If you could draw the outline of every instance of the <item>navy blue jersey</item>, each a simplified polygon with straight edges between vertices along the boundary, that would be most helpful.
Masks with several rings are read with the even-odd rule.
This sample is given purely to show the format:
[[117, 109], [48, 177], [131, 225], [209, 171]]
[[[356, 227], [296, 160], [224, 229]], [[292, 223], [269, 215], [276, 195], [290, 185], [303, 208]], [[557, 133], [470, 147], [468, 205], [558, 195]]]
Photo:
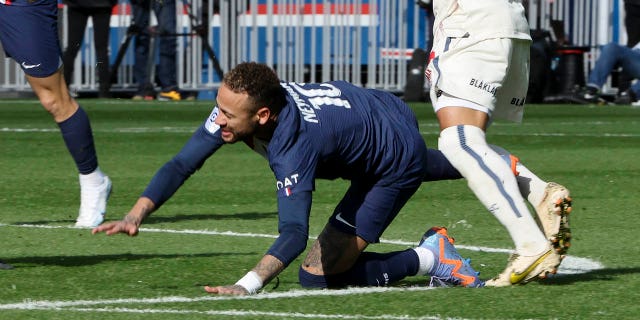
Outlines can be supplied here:
[[[308, 224], [315, 178], [329, 179], [343, 178], [353, 181], [351, 190], [338, 207], [347, 211], [335, 211], [332, 218], [348, 219], [347, 226], [353, 227], [353, 232], [371, 243], [378, 241], [378, 237], [429, 173], [427, 162], [427, 148], [419, 132], [416, 118], [407, 105], [390, 93], [357, 87], [345, 82], [331, 82], [318, 84], [281, 83], [288, 93], [286, 105], [278, 115], [276, 128], [270, 142], [254, 139], [243, 141], [254, 150], [266, 157], [275, 176], [278, 199], [278, 228], [280, 235], [267, 252], [288, 266], [305, 248], [308, 236]], [[203, 165], [205, 160], [224, 144], [215, 121], [219, 111], [215, 107], [210, 116], [198, 129], [179, 153], [159, 170], [143, 194], [159, 206], [174, 193], [187, 178]], [[450, 165], [440, 153], [441, 160], [432, 171], [442, 175], [450, 171], [441, 169]], [[372, 206], [360, 206], [366, 197], [363, 192], [374, 198]]]
[[402, 184], [404, 177], [424, 175], [426, 146], [420, 134], [415, 116], [406, 104], [392, 94], [378, 90], [364, 89], [342, 81], [316, 84], [281, 83], [288, 93], [288, 103], [279, 115], [277, 127], [268, 147], [268, 160], [275, 175], [279, 197], [285, 197], [300, 192], [314, 190], [314, 178], [334, 179], [338, 178], [363, 180], [379, 184]]

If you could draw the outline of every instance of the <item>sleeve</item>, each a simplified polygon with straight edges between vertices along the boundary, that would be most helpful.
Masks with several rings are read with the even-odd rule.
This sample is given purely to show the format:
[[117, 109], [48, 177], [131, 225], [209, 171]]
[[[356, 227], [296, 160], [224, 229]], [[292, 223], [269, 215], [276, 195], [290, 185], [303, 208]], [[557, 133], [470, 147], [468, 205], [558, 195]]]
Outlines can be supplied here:
[[275, 257], [287, 266], [301, 254], [306, 249], [308, 237], [309, 222], [309, 218], [312, 200], [312, 191], [306, 191], [297, 193], [291, 196], [278, 198], [278, 216], [279, 222], [278, 226], [279, 236], [266, 253]]
[[204, 124], [199, 127], [177, 155], [161, 167], [156, 173], [142, 194], [142, 196], [152, 199], [157, 209], [172, 196], [194, 172], [201, 168], [205, 161], [219, 149], [224, 143], [220, 135], [219, 128], [214, 124], [215, 116], [217, 116], [217, 107]]
[[315, 188], [315, 178], [317, 165], [319, 156], [315, 150], [310, 146], [311, 142], [307, 142], [303, 139], [299, 139], [294, 145], [287, 148], [279, 149], [271, 149], [271, 145], [274, 144], [274, 140], [270, 143], [269, 158], [270, 167], [275, 174], [277, 194], [278, 198], [287, 197], [299, 192], [313, 191]]

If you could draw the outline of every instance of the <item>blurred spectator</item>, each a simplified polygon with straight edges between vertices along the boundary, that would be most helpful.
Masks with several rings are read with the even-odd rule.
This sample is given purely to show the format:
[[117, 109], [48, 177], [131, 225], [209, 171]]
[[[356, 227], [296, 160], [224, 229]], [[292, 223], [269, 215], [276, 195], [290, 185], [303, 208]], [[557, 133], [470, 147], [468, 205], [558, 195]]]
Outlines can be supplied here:
[[625, 21], [624, 19], [627, 35], [627, 46], [631, 48], [640, 42], [640, 0], [624, 0], [625, 16]]
[[589, 75], [586, 86], [580, 90], [575, 98], [577, 102], [586, 103], [599, 103], [604, 102], [600, 95], [600, 90], [614, 70], [621, 66], [622, 73], [618, 83], [620, 91], [614, 101], [617, 104], [625, 104], [640, 105], [640, 82], [630, 83], [634, 80], [640, 79], [640, 0], [625, 0], [625, 26], [627, 33], [627, 45], [625, 46], [615, 43], [610, 43], [602, 47], [600, 55]]
[[[636, 79], [640, 79], [640, 43], [631, 48], [615, 43], [610, 43], [602, 47], [601, 53], [589, 75], [586, 87], [577, 93], [576, 101], [584, 103], [592, 103], [605, 102], [600, 96], [600, 90], [613, 70], [619, 65], [622, 66], [622, 71]], [[636, 81], [629, 89], [622, 92], [616, 97], [616, 104], [638, 104], [638, 97], [640, 97], [640, 82]]]
[[423, 9], [425, 9], [428, 21], [428, 31], [429, 37], [428, 42], [428, 46], [426, 49], [427, 52], [430, 53], [433, 45], [433, 26], [434, 22], [433, 7], [433, 2], [430, 0], [417, 0], [416, 2], [418, 6], [422, 8]]
[[[181, 96], [178, 90], [176, 61], [177, 45], [175, 36], [176, 30], [176, 0], [132, 0], [133, 23], [139, 27], [140, 31], [135, 40], [135, 50], [134, 79], [138, 84], [138, 90], [132, 99], [137, 100], [151, 100], [155, 98], [154, 79], [150, 79], [148, 67], [149, 59], [155, 59], [155, 54], [150, 57], [150, 44], [151, 36], [155, 36], [159, 43], [159, 64], [157, 70], [157, 77], [161, 91], [158, 96], [158, 100], [181, 100]], [[157, 29], [152, 33], [149, 28], [150, 16], [152, 9], [158, 21]]]
[[68, 9], [67, 23], [68, 27], [68, 46], [63, 54], [64, 74], [65, 80], [68, 86], [74, 70], [74, 61], [81, 46], [89, 16], [93, 23], [94, 45], [96, 53], [96, 65], [98, 73], [99, 91], [99, 97], [106, 98], [110, 96], [109, 56], [108, 51], [110, 27], [110, 19], [113, 7], [117, 2], [117, 0], [63, 0]]
[[[627, 47], [632, 48], [640, 41], [640, 0], [624, 0], [625, 17], [624, 22], [627, 35]], [[619, 91], [623, 92], [629, 88], [633, 79], [630, 75], [624, 72], [619, 72], [617, 79], [617, 86]]]

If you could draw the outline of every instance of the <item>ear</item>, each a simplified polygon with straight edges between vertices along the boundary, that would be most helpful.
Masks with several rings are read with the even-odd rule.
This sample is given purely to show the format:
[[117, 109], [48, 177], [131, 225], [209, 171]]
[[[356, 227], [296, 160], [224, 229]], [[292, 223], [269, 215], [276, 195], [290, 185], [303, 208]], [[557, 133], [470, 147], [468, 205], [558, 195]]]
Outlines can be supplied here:
[[256, 113], [256, 114], [258, 117], [258, 122], [262, 125], [266, 124], [269, 120], [271, 115], [271, 112], [269, 108], [267, 107], [260, 107]]

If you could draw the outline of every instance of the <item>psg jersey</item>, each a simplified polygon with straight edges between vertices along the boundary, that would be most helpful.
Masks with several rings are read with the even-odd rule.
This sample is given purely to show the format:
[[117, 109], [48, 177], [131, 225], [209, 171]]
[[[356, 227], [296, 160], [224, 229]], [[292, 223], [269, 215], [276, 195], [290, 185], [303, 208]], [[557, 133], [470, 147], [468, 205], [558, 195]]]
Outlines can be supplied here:
[[402, 183], [402, 177], [407, 175], [412, 176], [422, 171], [426, 161], [426, 146], [419, 132], [415, 116], [406, 104], [390, 93], [371, 89], [364, 89], [342, 81], [309, 84], [299, 83], [280, 83], [287, 92], [287, 104], [280, 113], [277, 120], [278, 124], [273, 136], [267, 147], [267, 155], [271, 168], [275, 174], [278, 197], [286, 197], [298, 192], [314, 190], [314, 178], [333, 179], [338, 178], [362, 180], [385, 184]]

